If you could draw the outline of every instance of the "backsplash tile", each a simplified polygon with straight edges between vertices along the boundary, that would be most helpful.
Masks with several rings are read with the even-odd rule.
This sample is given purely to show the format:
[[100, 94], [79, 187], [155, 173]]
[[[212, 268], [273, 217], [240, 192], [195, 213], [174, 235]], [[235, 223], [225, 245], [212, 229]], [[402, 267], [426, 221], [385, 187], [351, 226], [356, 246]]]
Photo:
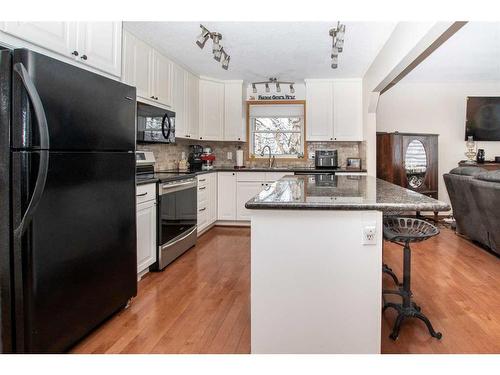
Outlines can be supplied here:
[[[160, 170], [177, 169], [177, 164], [181, 157], [183, 151], [188, 158], [190, 144], [199, 144], [205, 147], [209, 146], [214, 150], [216, 158], [215, 162], [215, 166], [234, 166], [236, 158], [236, 150], [240, 147], [244, 150], [245, 156], [245, 165], [249, 167], [256, 166], [264, 166], [268, 160], [257, 159], [259, 160], [246, 161], [247, 155], [246, 143], [238, 142], [202, 141], [198, 142], [182, 139], [177, 139], [175, 144], [137, 144], [137, 150], [153, 151], [156, 159], [156, 169]], [[340, 167], [345, 167], [347, 158], [352, 157], [361, 158], [362, 169], [366, 167], [366, 151], [365, 142], [307, 142], [308, 155], [314, 154], [315, 150], [320, 149], [337, 149]], [[278, 158], [275, 166], [314, 166], [314, 160], [310, 159], [307, 160], [299, 159], [295, 161], [287, 160], [280, 161]], [[232, 152], [232, 160], [227, 160], [227, 153]]]

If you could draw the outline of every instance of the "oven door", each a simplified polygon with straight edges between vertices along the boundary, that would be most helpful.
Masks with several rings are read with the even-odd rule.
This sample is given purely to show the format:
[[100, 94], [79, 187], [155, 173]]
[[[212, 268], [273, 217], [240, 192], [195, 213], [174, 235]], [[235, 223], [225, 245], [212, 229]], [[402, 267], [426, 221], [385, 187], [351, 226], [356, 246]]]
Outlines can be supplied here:
[[159, 209], [158, 216], [159, 220], [158, 241], [158, 260], [155, 269], [160, 270], [170, 263], [196, 243], [197, 231], [197, 181], [195, 177], [178, 181], [164, 183], [160, 183], [159, 190]]
[[161, 108], [138, 102], [137, 105], [137, 142], [158, 143], [175, 143], [175, 112], [174, 112]]

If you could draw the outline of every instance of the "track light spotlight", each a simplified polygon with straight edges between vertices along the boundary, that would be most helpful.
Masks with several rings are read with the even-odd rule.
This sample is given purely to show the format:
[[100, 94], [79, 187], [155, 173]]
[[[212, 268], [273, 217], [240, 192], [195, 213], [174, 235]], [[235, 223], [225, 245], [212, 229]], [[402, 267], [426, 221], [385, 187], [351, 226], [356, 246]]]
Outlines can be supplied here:
[[281, 90], [279, 82], [277, 82], [276, 85], [276, 90], [277, 92], [281, 92]]
[[269, 93], [270, 91], [269, 85], [267, 82], [265, 85], [265, 89], [266, 93]]
[[276, 92], [280, 93], [282, 91], [281, 89], [281, 85], [288, 85], [290, 89], [290, 94], [294, 94], [295, 92], [294, 86], [295, 82], [285, 81], [279, 81], [276, 77], [272, 77], [267, 80], [268, 81], [254, 82], [252, 83], [252, 87], [253, 93], [257, 93], [257, 85], [264, 85], [265, 87], [265, 92], [268, 93], [270, 92], [270, 85], [275, 85], [276, 89]]
[[222, 63], [222, 68], [226, 70], [228, 70], [228, 68], [230, 60], [230, 56], [228, 55], [224, 52], [224, 56], [225, 56]]
[[200, 48], [201, 49], [203, 49], [206, 42], [209, 38], [210, 36], [210, 32], [202, 25], [200, 25], [200, 26], [202, 30], [201, 34], [198, 37], [196, 43]]
[[295, 93], [295, 88], [294, 90], [293, 84], [290, 84], [290, 93], [293, 94]]
[[214, 49], [214, 59], [219, 62], [220, 62], [223, 54], [225, 54], [224, 49], [222, 46], [221, 48], [216, 51]]
[[338, 66], [338, 57], [339, 53], [343, 52], [344, 42], [345, 29], [346, 29], [345, 25], [338, 22], [337, 27], [333, 28], [329, 31], [329, 34], [332, 38], [332, 46], [331, 59], [332, 57], [331, 68], [335, 70]]
[[213, 39], [213, 52], [214, 54], [222, 49], [222, 47], [219, 43], [222, 38], [222, 36], [220, 33], [214, 32], [211, 35], [212, 41]]
[[253, 93], [257, 93], [257, 89], [255, 84], [253, 83], [252, 85]]

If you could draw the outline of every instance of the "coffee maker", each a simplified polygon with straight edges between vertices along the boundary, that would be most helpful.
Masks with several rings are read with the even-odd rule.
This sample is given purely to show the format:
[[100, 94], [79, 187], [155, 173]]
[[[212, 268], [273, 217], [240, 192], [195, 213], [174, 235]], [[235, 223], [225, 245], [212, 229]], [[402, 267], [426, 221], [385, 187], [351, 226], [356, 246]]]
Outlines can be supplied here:
[[189, 148], [189, 152], [190, 150], [188, 157], [189, 167], [191, 171], [201, 171], [203, 162], [201, 158], [201, 156], [203, 153], [203, 147], [200, 145], [190, 145]]

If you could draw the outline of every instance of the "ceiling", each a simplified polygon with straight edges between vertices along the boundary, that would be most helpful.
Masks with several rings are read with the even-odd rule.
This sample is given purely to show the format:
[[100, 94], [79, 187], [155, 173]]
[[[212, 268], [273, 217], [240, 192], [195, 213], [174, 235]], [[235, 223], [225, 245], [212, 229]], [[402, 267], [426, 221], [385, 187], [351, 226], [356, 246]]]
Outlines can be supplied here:
[[428, 57], [402, 80], [401, 83], [410, 82], [458, 82], [500, 81], [500, 22], [469, 22]]
[[394, 29], [396, 22], [345, 22], [346, 28], [344, 50], [339, 56], [339, 67], [335, 70], [330, 68], [331, 38], [328, 30], [337, 24], [335, 20], [331, 22], [201, 22], [206, 27], [211, 31], [216, 31], [222, 34], [221, 44], [231, 57], [229, 71], [223, 70], [218, 62], [214, 60], [211, 50], [211, 43], [207, 42], [203, 51], [194, 43], [200, 32], [199, 22], [125, 22], [124, 27], [162, 52], [176, 62], [186, 67], [194, 73], [219, 79], [242, 79], [247, 82], [258, 81], [272, 77], [299, 82], [306, 78], [347, 78], [362, 77]]

